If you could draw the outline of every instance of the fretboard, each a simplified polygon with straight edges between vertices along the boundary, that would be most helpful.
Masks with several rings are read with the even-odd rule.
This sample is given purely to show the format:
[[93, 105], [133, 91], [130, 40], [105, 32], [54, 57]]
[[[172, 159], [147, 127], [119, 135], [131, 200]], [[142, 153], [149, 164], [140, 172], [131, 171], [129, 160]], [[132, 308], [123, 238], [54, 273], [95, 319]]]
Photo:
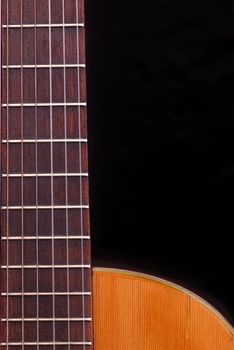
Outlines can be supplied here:
[[1, 7], [1, 179], [1, 263], [0, 348], [10, 350], [79, 350], [92, 349], [91, 271], [88, 183], [85, 61], [84, 0], [1, 0]]

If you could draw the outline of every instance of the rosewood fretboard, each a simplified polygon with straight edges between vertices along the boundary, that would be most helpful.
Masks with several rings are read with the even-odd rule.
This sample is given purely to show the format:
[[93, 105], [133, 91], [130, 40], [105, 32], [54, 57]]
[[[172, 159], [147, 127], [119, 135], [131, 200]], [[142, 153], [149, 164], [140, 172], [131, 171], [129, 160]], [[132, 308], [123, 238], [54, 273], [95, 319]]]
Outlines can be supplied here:
[[1, 0], [1, 7], [1, 150], [2, 176], [1, 187], [2, 191], [1, 212], [1, 303], [0, 348], [10, 350], [83, 350], [92, 348], [90, 244], [88, 197], [87, 139], [86, 118], [84, 12], [83, 0]]

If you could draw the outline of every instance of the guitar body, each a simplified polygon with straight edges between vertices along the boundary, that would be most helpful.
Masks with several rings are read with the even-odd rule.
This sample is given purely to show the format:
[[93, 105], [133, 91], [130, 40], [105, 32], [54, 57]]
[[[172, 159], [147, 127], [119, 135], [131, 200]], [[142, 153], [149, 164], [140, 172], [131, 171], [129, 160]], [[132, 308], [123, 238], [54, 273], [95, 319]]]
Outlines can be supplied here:
[[93, 301], [94, 323], [94, 350], [211, 350], [234, 350], [234, 333], [230, 325], [224, 320], [222, 316], [203, 300], [174, 284], [149, 276], [120, 270], [102, 269], [93, 269]]

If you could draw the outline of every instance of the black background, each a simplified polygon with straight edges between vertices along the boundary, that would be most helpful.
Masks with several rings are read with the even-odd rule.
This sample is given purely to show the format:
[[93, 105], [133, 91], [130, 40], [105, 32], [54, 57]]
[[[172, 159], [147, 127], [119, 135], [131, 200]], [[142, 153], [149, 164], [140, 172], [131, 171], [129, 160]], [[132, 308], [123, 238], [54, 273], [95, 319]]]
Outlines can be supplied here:
[[234, 317], [233, 259], [234, 211], [234, 20], [231, 1], [186, 0], [125, 0], [121, 1], [99, 0], [86, 0], [87, 46], [88, 114], [89, 137], [92, 249], [94, 265], [129, 268], [150, 273], [176, 282], [204, 297], [214, 305], [233, 323]]

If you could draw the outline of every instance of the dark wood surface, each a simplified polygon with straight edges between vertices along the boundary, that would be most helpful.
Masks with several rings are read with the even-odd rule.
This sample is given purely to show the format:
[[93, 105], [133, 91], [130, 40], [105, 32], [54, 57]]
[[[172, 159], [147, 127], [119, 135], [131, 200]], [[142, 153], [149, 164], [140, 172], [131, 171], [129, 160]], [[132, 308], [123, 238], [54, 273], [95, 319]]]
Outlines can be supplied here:
[[[85, 50], [84, 27], [69, 26], [64, 29], [60, 26], [51, 28], [51, 41], [49, 27], [7, 28], [3, 25], [49, 24], [49, 0], [32, 1], [2, 0], [2, 102], [1, 115], [2, 160], [1, 263], [1, 319], [0, 336], [0, 343], [9, 343], [9, 350], [23, 349], [22, 344], [33, 343], [24, 347], [29, 350], [38, 349], [36, 345], [39, 341], [39, 349], [82, 350], [91, 349], [91, 345], [68, 345], [68, 342], [90, 342], [92, 338], [91, 321], [78, 321], [78, 318], [91, 318], [91, 296], [59, 295], [55, 293], [91, 292], [90, 269], [71, 266], [91, 264], [90, 239], [78, 239], [73, 236], [89, 236], [89, 210], [85, 208], [53, 208], [57, 206], [88, 206], [88, 177], [73, 174], [88, 172], [87, 143], [75, 141], [69, 143], [69, 139], [87, 139], [86, 106], [39, 106], [38, 103], [86, 103], [85, 67], [61, 67], [25, 68], [24, 65], [85, 64]], [[65, 0], [64, 24], [77, 24], [76, 0]], [[62, 0], [52, 0], [50, 24], [63, 24]], [[78, 14], [78, 23], [84, 23], [84, 11], [83, 0], [77, 0]], [[36, 106], [24, 107], [24, 103], [31, 103]], [[51, 177], [51, 173], [63, 175]], [[48, 239], [38, 239], [44, 235]], [[51, 138], [58, 141], [51, 143]], [[50, 80], [53, 84], [50, 91]], [[13, 107], [9, 104], [20, 104]], [[16, 292], [20, 295], [9, 295]], [[12, 65], [19, 66], [12, 69]], [[71, 317], [77, 320], [70, 321]]]

